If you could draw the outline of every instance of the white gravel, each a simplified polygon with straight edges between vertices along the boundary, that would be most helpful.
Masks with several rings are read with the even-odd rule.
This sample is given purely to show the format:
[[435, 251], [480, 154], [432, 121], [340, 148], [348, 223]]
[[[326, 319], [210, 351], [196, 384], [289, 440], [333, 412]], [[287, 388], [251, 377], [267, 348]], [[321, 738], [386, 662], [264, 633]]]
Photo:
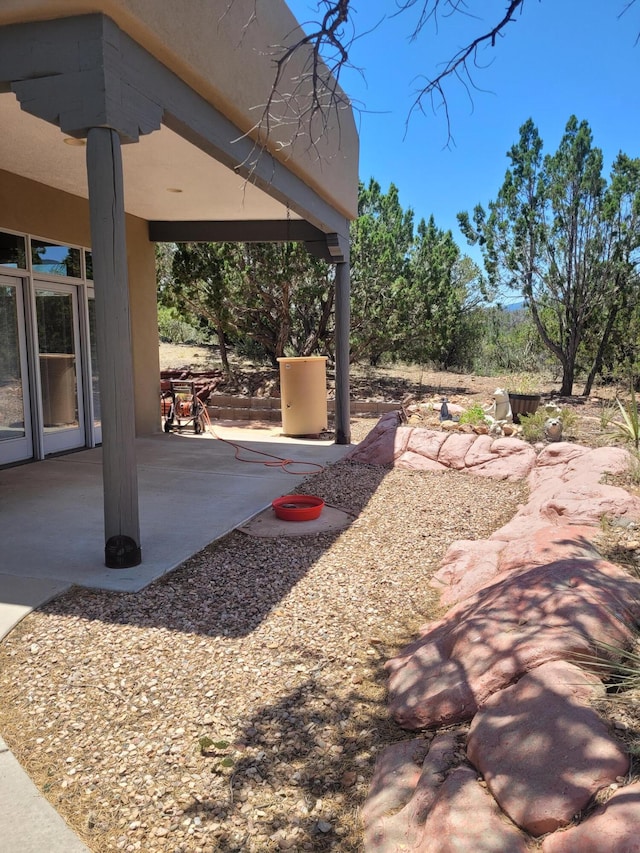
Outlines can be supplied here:
[[426, 584], [450, 542], [485, 537], [511, 517], [524, 497], [524, 486], [449, 472], [440, 474], [401, 472], [340, 463], [309, 479], [303, 489], [356, 514], [358, 519], [342, 533], [278, 539], [252, 538], [236, 531], [193, 557], [181, 569], [138, 594], [112, 594], [75, 590], [28, 617], [0, 646], [0, 732], [41, 789], [93, 850], [171, 853], [360, 850], [362, 837], [357, 813], [366, 793], [377, 750], [391, 740], [407, 736], [387, 720], [383, 663], [436, 612], [436, 600]]

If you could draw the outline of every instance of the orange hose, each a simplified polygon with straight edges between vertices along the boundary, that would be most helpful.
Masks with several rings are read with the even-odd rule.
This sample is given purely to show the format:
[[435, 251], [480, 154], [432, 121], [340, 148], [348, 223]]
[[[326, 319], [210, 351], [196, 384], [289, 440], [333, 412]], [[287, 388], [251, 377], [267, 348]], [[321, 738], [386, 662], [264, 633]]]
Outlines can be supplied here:
[[[235, 449], [235, 459], [241, 462], [253, 464], [261, 464], [267, 467], [281, 468], [288, 473], [295, 475], [319, 473], [324, 470], [324, 466], [318, 463], [298, 461], [282, 457], [262, 451], [251, 448], [224, 438], [216, 434], [210, 419], [206, 406], [202, 405], [202, 416], [206, 423], [207, 428], [216, 439], [229, 445]], [[266, 457], [273, 461], [267, 461], [259, 459], [250, 459], [242, 458], [239, 454], [244, 451]], [[287, 467], [291, 465], [309, 465], [313, 466], [313, 470], [292, 471]]]

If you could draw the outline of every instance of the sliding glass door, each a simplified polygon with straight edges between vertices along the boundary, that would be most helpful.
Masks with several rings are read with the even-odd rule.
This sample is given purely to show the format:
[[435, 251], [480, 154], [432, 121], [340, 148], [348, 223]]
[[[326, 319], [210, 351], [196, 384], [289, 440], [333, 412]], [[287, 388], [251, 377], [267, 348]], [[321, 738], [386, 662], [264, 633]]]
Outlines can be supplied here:
[[96, 322], [91, 252], [85, 249], [57, 243], [0, 229], [0, 465], [35, 459], [43, 459], [48, 455], [99, 444], [101, 440], [101, 420], [96, 343]]

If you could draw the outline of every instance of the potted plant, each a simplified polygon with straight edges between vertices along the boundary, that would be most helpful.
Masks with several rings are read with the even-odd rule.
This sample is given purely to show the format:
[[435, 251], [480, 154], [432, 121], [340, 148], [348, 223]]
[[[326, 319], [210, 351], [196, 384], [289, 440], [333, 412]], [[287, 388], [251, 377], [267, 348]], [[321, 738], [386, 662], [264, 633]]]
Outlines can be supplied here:
[[536, 380], [534, 376], [530, 374], [520, 374], [513, 377], [511, 383], [514, 389], [513, 391], [509, 391], [509, 400], [511, 408], [513, 421], [516, 424], [520, 424], [520, 415], [530, 415], [535, 414], [539, 406], [541, 399], [541, 395], [535, 392], [536, 384]]

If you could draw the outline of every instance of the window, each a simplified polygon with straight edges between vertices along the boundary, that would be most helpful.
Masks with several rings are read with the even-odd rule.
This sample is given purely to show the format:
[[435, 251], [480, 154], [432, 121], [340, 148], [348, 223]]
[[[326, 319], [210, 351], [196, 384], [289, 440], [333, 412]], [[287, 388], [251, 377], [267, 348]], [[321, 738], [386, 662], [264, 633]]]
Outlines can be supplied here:
[[26, 269], [26, 246], [24, 237], [0, 231], [0, 265], [16, 269]]
[[76, 278], [81, 278], [80, 253], [79, 249], [32, 239], [31, 244], [31, 255], [33, 272], [49, 275], [57, 275]]

